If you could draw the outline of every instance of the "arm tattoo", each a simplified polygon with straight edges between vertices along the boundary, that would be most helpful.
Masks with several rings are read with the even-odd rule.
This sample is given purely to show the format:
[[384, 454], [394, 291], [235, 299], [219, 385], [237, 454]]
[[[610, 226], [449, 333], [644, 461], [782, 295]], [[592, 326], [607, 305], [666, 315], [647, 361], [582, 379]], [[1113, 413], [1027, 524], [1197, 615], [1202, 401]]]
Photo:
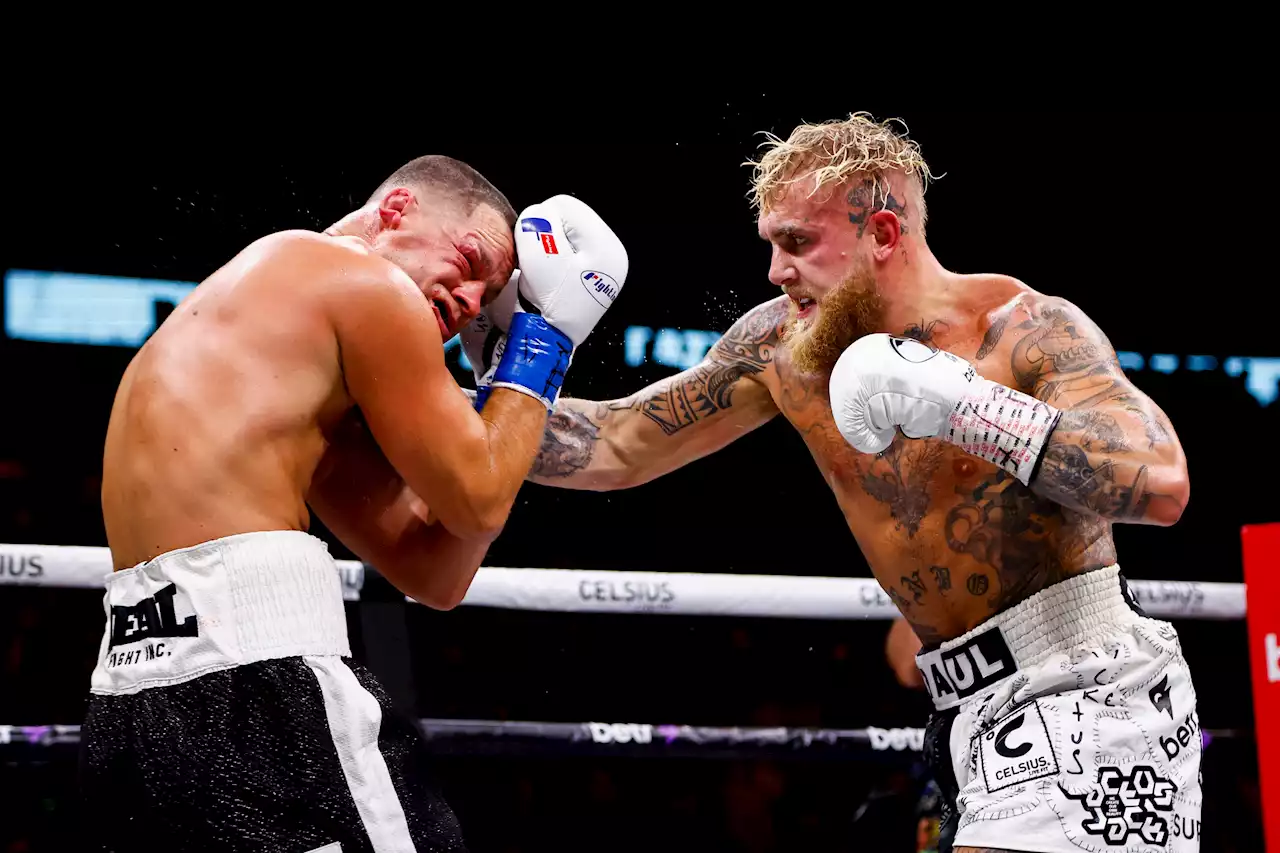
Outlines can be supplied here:
[[[1016, 327], [1025, 334], [1014, 345], [1011, 364], [1013, 375], [1022, 389], [1059, 408], [1063, 413], [1047, 442], [1038, 472], [1030, 484], [1033, 492], [1065, 507], [1113, 521], [1135, 521], [1155, 517], [1175, 517], [1167, 509], [1174, 496], [1162, 493], [1162, 484], [1180, 476], [1169, 464], [1177, 452], [1164, 414], [1127, 381], [1107, 337], [1069, 303], [1046, 299], [1027, 308], [1030, 318]], [[1160, 502], [1162, 512], [1153, 512], [1153, 501]]]
[[1042, 461], [1039, 475], [1032, 484], [1038, 493], [1048, 495], [1068, 506], [1082, 508], [1107, 518], [1121, 520], [1141, 518], [1146, 512], [1153, 496], [1147, 489], [1148, 465], [1120, 465], [1111, 459], [1092, 456], [1078, 444], [1059, 440], [1050, 442]]
[[772, 363], [780, 337], [780, 331], [788, 316], [787, 300], [775, 300], [757, 307], [737, 321], [711, 349], [703, 362], [694, 368], [666, 381], [658, 383], [640, 394], [610, 405], [614, 409], [631, 409], [644, 415], [658, 425], [668, 436], [732, 406], [735, 386], [743, 377], [761, 373]]
[[589, 466], [598, 440], [599, 425], [585, 412], [558, 406], [549, 417], [540, 449], [529, 475], [547, 478], [568, 477]]
[[1032, 309], [1032, 317], [1019, 325], [1019, 329], [1027, 332], [1014, 347], [1010, 365], [1018, 387], [1051, 404], [1062, 398], [1070, 398], [1072, 406], [1083, 408], [1119, 395], [1125, 391], [1120, 367], [1109, 342], [1099, 330], [1089, 328], [1064, 307], [1038, 305]]

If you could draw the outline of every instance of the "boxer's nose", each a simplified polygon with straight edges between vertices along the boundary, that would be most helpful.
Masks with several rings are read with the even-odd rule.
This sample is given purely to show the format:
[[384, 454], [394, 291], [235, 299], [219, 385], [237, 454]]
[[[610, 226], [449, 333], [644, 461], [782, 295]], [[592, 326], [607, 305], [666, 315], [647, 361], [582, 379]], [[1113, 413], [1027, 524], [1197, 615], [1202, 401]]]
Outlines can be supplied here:
[[462, 318], [462, 324], [471, 322], [481, 312], [482, 302], [486, 287], [483, 281], [467, 281], [452, 290], [451, 294], [457, 302]]

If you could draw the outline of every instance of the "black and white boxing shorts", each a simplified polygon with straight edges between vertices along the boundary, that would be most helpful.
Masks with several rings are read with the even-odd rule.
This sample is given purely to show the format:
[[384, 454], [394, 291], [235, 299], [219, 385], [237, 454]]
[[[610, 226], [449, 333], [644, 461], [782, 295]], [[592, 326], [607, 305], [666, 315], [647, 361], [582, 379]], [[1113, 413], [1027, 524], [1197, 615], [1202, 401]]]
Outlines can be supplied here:
[[1194, 853], [1200, 849], [1202, 740], [1192, 679], [1173, 625], [1143, 616], [1125, 588], [1117, 565], [1063, 580], [984, 622], [972, 631], [916, 658], [935, 707], [925, 738], [925, 754], [944, 797], [939, 850], [946, 853], [954, 847], [995, 848], [1041, 853]]
[[465, 850], [458, 822], [432, 782], [421, 736], [412, 722], [396, 715], [374, 676], [351, 658], [337, 567], [323, 542], [300, 531], [276, 531], [233, 536], [172, 552], [108, 578], [105, 600], [107, 621], [82, 732], [81, 779], [91, 848], [106, 851], [253, 851], [257, 853], [399, 853]]

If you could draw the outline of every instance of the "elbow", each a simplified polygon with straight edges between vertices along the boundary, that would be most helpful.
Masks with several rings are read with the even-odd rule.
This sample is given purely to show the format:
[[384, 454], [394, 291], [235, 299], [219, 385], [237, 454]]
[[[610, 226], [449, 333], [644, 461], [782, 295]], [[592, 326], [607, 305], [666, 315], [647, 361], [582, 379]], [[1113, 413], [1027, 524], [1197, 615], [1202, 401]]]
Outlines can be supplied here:
[[449, 532], [459, 539], [492, 541], [500, 534], [509, 515], [515, 495], [501, 495], [496, 489], [473, 488], [468, 490], [449, 512], [441, 508], [436, 510], [441, 521]]
[[415, 601], [437, 611], [450, 611], [462, 603], [465, 597], [466, 587], [458, 589], [442, 590], [434, 589], [422, 590], [411, 596]]
[[618, 442], [611, 442], [609, 446], [613, 459], [612, 463], [592, 472], [590, 489], [594, 491], [609, 491], [629, 489], [643, 485], [656, 477], [656, 473], [650, 471], [642, 462], [645, 458], [645, 453], [635, 452]]
[[1157, 482], [1148, 490], [1149, 498], [1145, 514], [1148, 521], [1158, 526], [1172, 526], [1180, 520], [1189, 501], [1190, 493], [1189, 479], [1185, 459], [1179, 459], [1176, 464], [1171, 465], [1162, 472]]

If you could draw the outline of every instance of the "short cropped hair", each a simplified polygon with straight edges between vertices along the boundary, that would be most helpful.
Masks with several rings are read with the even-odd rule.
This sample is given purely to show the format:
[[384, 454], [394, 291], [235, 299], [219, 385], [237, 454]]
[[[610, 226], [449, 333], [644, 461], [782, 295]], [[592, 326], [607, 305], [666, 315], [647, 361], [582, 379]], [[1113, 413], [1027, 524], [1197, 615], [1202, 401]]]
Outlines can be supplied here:
[[456, 159], [442, 155], [426, 155], [410, 161], [398, 169], [381, 184], [369, 198], [367, 203], [375, 201], [388, 191], [397, 187], [404, 187], [421, 190], [426, 195], [442, 196], [459, 204], [463, 213], [469, 217], [481, 204], [491, 207], [503, 216], [509, 228], [515, 228], [516, 212], [504, 194], [474, 168]]
[[919, 227], [922, 233], [927, 216], [924, 200], [926, 182], [934, 178], [916, 143], [905, 136], [906, 126], [900, 134], [891, 126], [892, 120], [877, 123], [868, 113], [858, 112], [845, 119], [797, 125], [786, 141], [766, 131], [765, 154], [757, 161], [748, 161], [744, 165], [753, 166], [751, 199], [754, 207], [765, 213], [794, 183], [813, 177], [810, 197], [825, 188], [839, 185], [855, 175], [862, 175], [872, 180], [872, 204], [883, 205], [888, 195], [887, 173], [896, 172], [904, 176], [919, 208]]

